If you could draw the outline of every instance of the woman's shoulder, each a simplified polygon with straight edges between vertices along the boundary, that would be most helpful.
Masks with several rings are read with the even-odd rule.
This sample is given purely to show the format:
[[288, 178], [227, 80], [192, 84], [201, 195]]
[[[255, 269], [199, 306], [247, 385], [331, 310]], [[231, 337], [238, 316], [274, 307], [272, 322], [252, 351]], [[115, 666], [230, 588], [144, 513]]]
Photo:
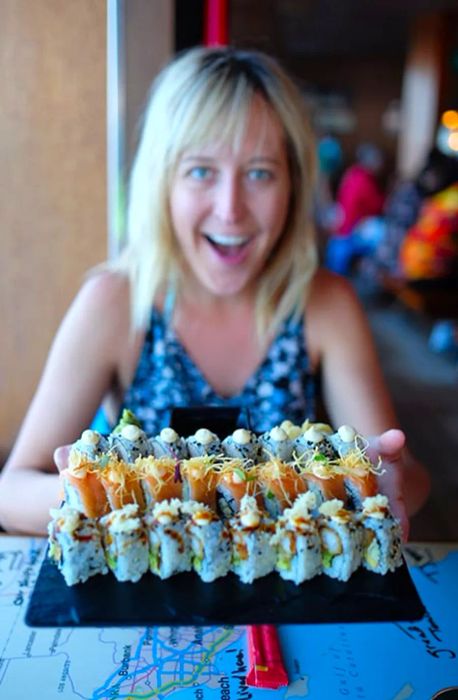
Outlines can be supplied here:
[[81, 286], [75, 299], [75, 303], [86, 310], [91, 316], [95, 314], [112, 315], [117, 318], [126, 314], [129, 315], [130, 301], [130, 283], [128, 277], [120, 272], [102, 269], [88, 273]]
[[130, 284], [128, 278], [123, 274], [102, 269], [91, 272], [85, 278], [68, 311], [66, 321], [72, 326], [82, 332], [90, 333], [96, 331], [98, 337], [128, 337], [130, 325]]
[[344, 277], [324, 268], [318, 268], [313, 277], [311, 282], [307, 306], [310, 311], [318, 310], [322, 312], [326, 309], [330, 312], [336, 312], [345, 305], [357, 303], [357, 296], [351, 283]]
[[315, 274], [312, 281], [306, 308], [306, 320], [307, 342], [313, 357], [321, 356], [324, 348], [340, 343], [343, 337], [346, 342], [351, 343], [351, 333], [365, 324], [365, 316], [360, 302], [350, 282], [346, 279], [326, 269], [319, 269]]

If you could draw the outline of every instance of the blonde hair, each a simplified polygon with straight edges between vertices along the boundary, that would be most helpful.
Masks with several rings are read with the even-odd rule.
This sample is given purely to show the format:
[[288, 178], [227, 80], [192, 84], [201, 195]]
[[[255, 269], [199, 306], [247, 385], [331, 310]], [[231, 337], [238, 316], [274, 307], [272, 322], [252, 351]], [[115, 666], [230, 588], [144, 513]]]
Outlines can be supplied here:
[[288, 316], [303, 313], [309, 284], [317, 263], [314, 229], [312, 223], [312, 193], [315, 169], [315, 147], [301, 95], [292, 82], [274, 60], [259, 52], [238, 50], [230, 48], [207, 48], [197, 47], [177, 56], [158, 76], [153, 84], [144, 119], [142, 134], [131, 174], [127, 216], [128, 241], [118, 260], [108, 266], [128, 274], [131, 285], [132, 322], [135, 329], [148, 325], [152, 305], [158, 293], [172, 286], [179, 295], [183, 279], [183, 259], [172, 228], [168, 201], [171, 179], [180, 156], [187, 148], [212, 141], [238, 143], [243, 136], [254, 97], [260, 96], [276, 116], [284, 130], [290, 172], [292, 195], [285, 228], [258, 281], [256, 303], [256, 322], [261, 336], [273, 331]]

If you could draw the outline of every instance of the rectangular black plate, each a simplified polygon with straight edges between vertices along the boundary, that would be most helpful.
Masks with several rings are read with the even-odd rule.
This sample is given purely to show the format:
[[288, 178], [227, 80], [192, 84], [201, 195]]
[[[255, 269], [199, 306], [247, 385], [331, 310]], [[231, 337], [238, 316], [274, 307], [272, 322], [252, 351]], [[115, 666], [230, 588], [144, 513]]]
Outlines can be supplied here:
[[[45, 557], [28, 608], [25, 621], [32, 626], [119, 626], [220, 625], [317, 623], [410, 620], [420, 619], [425, 612], [405, 563], [395, 572], [382, 576], [360, 569], [354, 573], [348, 582], [339, 582], [322, 575], [298, 586], [282, 580], [278, 575], [273, 573], [250, 584], [242, 584], [233, 573], [212, 583], [203, 583], [195, 573], [180, 574], [164, 581], [148, 572], [138, 583], [118, 583], [112, 574], [96, 576], [83, 584], [68, 587], [58, 569]], [[200, 427], [205, 427], [224, 437], [242, 425], [249, 427], [249, 412], [238, 408], [193, 407], [174, 409], [170, 424], [182, 435], [190, 435]]]
[[70, 626], [135, 626], [220, 625], [320, 623], [417, 620], [423, 616], [424, 610], [405, 563], [393, 573], [382, 576], [360, 569], [354, 573], [348, 582], [340, 582], [321, 575], [299, 585], [284, 581], [276, 574], [271, 574], [250, 584], [242, 584], [235, 575], [230, 574], [212, 583], [203, 583], [195, 573], [184, 573], [163, 581], [149, 573], [136, 583], [118, 583], [111, 573], [97, 576], [84, 583], [69, 588], [53, 563], [45, 557], [26, 614], [26, 624], [39, 627]]

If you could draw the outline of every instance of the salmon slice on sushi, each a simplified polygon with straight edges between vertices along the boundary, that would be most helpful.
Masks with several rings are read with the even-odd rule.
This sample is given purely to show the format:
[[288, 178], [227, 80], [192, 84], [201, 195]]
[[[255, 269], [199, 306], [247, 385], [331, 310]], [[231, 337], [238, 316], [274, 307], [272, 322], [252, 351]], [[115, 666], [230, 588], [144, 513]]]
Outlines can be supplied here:
[[67, 468], [61, 471], [59, 476], [62, 486], [66, 504], [78, 510], [89, 518], [98, 518], [105, 514], [111, 509], [104, 486], [101, 479], [101, 469], [98, 464], [91, 461], [84, 461], [81, 459], [78, 463], [74, 462], [70, 464]]
[[263, 505], [271, 517], [276, 518], [282, 513], [284, 509], [291, 506], [299, 495], [307, 490], [307, 486], [301, 477], [292, 465], [284, 463], [279, 460], [272, 460], [257, 466], [257, 482], [258, 488], [263, 500]]
[[212, 510], [216, 511], [217, 503], [217, 497], [216, 490], [218, 475], [215, 465], [215, 457], [209, 456], [204, 456], [200, 457], [196, 457], [185, 460], [181, 463], [181, 475], [183, 482], [183, 488], [182, 495], [183, 501], [191, 500], [208, 505]]
[[167, 457], [157, 458], [151, 456], [143, 458], [137, 460], [135, 465], [140, 481], [147, 508], [164, 500], [169, 500], [182, 497], [183, 485], [180, 467], [180, 463], [174, 458]]
[[145, 500], [141, 483], [141, 473], [137, 470], [136, 465], [130, 465], [114, 457], [107, 459], [100, 473], [100, 478], [104, 488], [111, 510], [117, 510], [129, 504], [136, 504], [142, 512], [145, 508]]
[[230, 518], [240, 510], [240, 505], [244, 496], [253, 496], [256, 492], [256, 467], [249, 467], [246, 462], [240, 459], [228, 459], [217, 466], [217, 484], [216, 488], [217, 498], [217, 508], [219, 513], [224, 517]]

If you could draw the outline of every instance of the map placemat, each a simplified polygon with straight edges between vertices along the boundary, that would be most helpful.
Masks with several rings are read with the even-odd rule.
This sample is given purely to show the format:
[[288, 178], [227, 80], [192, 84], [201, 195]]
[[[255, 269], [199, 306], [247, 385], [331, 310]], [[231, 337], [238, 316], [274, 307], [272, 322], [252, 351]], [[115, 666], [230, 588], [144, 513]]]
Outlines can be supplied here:
[[39, 572], [46, 541], [25, 537], [4, 537], [0, 539], [0, 699], [21, 700], [30, 696], [56, 700], [109, 700], [115, 698], [190, 700], [288, 700], [296, 698], [311, 700], [346, 697], [355, 700], [430, 700], [439, 690], [458, 684], [458, 608], [456, 604], [456, 583], [458, 579], [458, 553], [452, 545], [409, 544], [405, 549], [409, 570], [426, 609], [424, 617], [419, 621], [351, 624], [285, 625], [278, 628], [282, 651], [289, 678], [289, 686], [276, 691], [255, 689], [247, 686], [245, 681], [248, 663], [245, 628], [237, 626], [196, 626], [74, 627], [31, 628], [25, 625], [24, 613]]

